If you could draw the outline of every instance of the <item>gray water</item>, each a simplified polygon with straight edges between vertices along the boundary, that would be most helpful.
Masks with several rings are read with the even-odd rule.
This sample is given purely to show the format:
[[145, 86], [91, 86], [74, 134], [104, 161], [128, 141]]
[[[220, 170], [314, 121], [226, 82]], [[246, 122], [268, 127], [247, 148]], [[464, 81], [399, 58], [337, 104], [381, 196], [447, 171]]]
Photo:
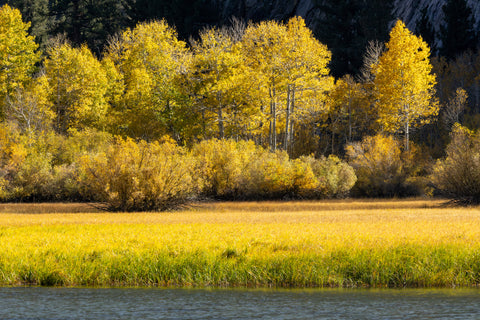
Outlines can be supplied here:
[[444, 290], [354, 290], [340, 289], [318, 290], [252, 290], [150, 289], [100, 289], [78, 288], [38, 288], [0, 288], [0, 319], [23, 319], [27, 320], [48, 319], [480, 319], [480, 289], [458, 290], [454, 289]]

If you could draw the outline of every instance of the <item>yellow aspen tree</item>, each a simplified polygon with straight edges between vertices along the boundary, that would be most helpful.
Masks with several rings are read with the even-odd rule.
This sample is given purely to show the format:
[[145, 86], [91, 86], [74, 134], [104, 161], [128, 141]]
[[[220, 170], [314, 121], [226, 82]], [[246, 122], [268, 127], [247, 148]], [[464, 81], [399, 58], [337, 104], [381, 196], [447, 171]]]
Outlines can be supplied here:
[[202, 115], [202, 119], [214, 119], [213, 123], [217, 123], [218, 131], [217, 137], [221, 139], [225, 137], [226, 126], [234, 119], [237, 105], [240, 104], [242, 92], [239, 83], [243, 82], [244, 71], [243, 64], [243, 59], [239, 47], [226, 31], [221, 29], [212, 28], [204, 30], [200, 34], [200, 40], [192, 43], [192, 47], [194, 56], [194, 67], [195, 72], [192, 76], [194, 82], [198, 83], [196, 94], [200, 97], [199, 103]]
[[117, 126], [124, 129], [127, 135], [152, 140], [160, 137], [167, 133], [177, 136], [177, 122], [182, 121], [179, 116], [181, 105], [181, 91], [179, 87], [179, 75], [186, 73], [190, 69], [191, 58], [184, 41], [179, 41], [175, 30], [163, 20], [139, 24], [133, 29], [127, 30], [109, 45], [105, 57], [113, 62], [123, 78], [125, 89], [121, 104], [116, 106], [119, 113], [123, 115]]
[[0, 119], [5, 119], [5, 112], [4, 108], [5, 100], [8, 96], [15, 92], [16, 88], [22, 88], [30, 79], [35, 70], [35, 65], [40, 59], [40, 52], [36, 51], [38, 47], [34, 40], [33, 36], [28, 35], [28, 30], [31, 23], [23, 23], [20, 11], [5, 4], [0, 9]]
[[47, 132], [51, 130], [53, 121], [55, 117], [55, 113], [53, 112], [52, 103], [50, 99], [51, 91], [47, 78], [44, 74], [40, 74], [31, 81], [23, 88], [18, 88], [6, 100], [6, 120], [15, 124], [23, 133], [32, 134], [35, 132]]
[[373, 117], [369, 105], [368, 96], [361, 83], [357, 82], [351, 75], [347, 75], [336, 81], [335, 86], [330, 96], [332, 107], [329, 115], [332, 135], [337, 134], [342, 136], [344, 142], [349, 143], [355, 139], [368, 132], [368, 127]]
[[45, 73], [49, 80], [51, 91], [51, 98], [53, 105], [53, 109], [56, 115], [55, 126], [56, 130], [61, 133], [67, 133], [68, 129], [73, 128], [93, 127], [102, 128], [104, 124], [106, 114], [108, 107], [106, 96], [108, 85], [106, 73], [101, 64], [88, 48], [85, 44], [79, 48], [73, 48], [67, 43], [58, 43], [48, 50], [48, 57], [44, 63]]
[[294, 17], [285, 24], [269, 21], [251, 25], [246, 30], [242, 42], [246, 64], [252, 72], [251, 82], [258, 81], [258, 86], [251, 86], [260, 92], [259, 96], [268, 97], [258, 100], [266, 102], [262, 111], [268, 114], [269, 128], [269, 144], [272, 150], [276, 149], [279, 140], [277, 136], [284, 131], [283, 148], [289, 151], [294, 135], [294, 122], [305, 115], [311, 117], [312, 113], [325, 112], [327, 108], [325, 102], [327, 98], [326, 94], [333, 86], [333, 78], [329, 76], [328, 64], [331, 58], [331, 54], [327, 47], [316, 40], [302, 18]]
[[252, 81], [258, 82], [258, 86], [252, 86], [252, 90], [259, 90], [261, 96], [266, 96], [267, 106], [263, 105], [260, 106], [261, 112], [268, 114], [269, 130], [268, 143], [272, 150], [276, 150], [277, 144], [277, 121], [279, 110], [279, 104], [281, 97], [281, 88], [285, 83], [284, 61], [285, 57], [285, 44], [287, 41], [287, 31], [285, 25], [274, 21], [265, 21], [257, 24], [249, 25], [246, 30], [242, 42], [242, 47], [246, 60], [246, 64], [252, 72]]
[[[311, 30], [307, 28], [304, 20], [300, 17], [293, 17], [286, 23], [286, 33], [287, 37], [284, 64], [286, 79], [285, 124], [285, 130], [284, 149], [288, 151], [293, 140], [294, 134], [294, 123], [297, 118], [296, 114], [301, 114], [308, 113], [310, 118], [312, 113], [325, 113], [328, 106], [324, 103], [327, 99], [325, 94], [333, 88], [333, 77], [329, 76], [330, 71], [328, 65], [331, 59], [331, 53], [326, 46], [315, 39]], [[311, 100], [307, 98], [312, 96], [314, 95], [316, 99], [315, 103], [309, 103]]]
[[377, 101], [378, 120], [386, 132], [396, 132], [403, 131], [405, 138], [405, 149], [409, 150], [409, 139], [411, 128], [428, 122], [430, 117], [438, 114], [438, 106], [434, 98], [434, 87], [436, 83], [436, 78], [432, 72], [432, 66], [429, 59], [430, 55], [430, 50], [427, 43], [407, 29], [404, 23], [398, 20], [390, 33], [390, 39], [386, 46], [386, 50], [381, 56], [373, 71], [375, 76], [374, 82]]

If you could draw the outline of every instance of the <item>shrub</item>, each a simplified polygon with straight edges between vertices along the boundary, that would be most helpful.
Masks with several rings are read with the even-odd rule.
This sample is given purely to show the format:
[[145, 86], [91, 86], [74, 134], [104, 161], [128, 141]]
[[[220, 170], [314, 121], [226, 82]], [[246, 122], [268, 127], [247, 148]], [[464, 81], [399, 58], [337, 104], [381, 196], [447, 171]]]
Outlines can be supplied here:
[[249, 141], [219, 140], [213, 139], [203, 141], [194, 146], [192, 150], [192, 154], [196, 160], [196, 168], [195, 172], [198, 178], [198, 184], [202, 194], [207, 197], [228, 198], [237, 198], [243, 189], [241, 181], [248, 163], [258, 156], [262, 151], [261, 147], [257, 147], [253, 142]]
[[312, 169], [314, 175], [318, 181], [314, 189], [310, 192], [310, 196], [325, 198], [342, 198], [347, 196], [357, 180], [354, 169], [348, 164], [342, 161], [337, 157], [331, 154], [328, 158], [324, 157], [318, 159], [308, 156], [301, 157], [300, 160], [308, 164]]
[[356, 196], [379, 197], [414, 196], [424, 193], [422, 179], [418, 174], [422, 168], [422, 162], [417, 160], [416, 147], [412, 145], [410, 151], [405, 151], [401, 149], [400, 144], [394, 137], [379, 134], [375, 136], [370, 136], [363, 139], [362, 142], [350, 144], [347, 148], [347, 153], [350, 165], [354, 168], [358, 179], [352, 191]]
[[114, 211], [145, 211], [166, 210], [182, 204], [193, 194], [194, 182], [192, 175], [193, 162], [184, 149], [169, 141], [148, 143], [142, 140], [137, 143], [131, 139], [124, 140], [117, 138], [105, 153], [92, 154], [83, 156], [80, 163], [83, 173], [83, 182], [85, 189], [95, 190], [99, 200], [105, 203], [108, 209]]
[[480, 132], [474, 132], [457, 124], [454, 127], [451, 136], [451, 141], [446, 149], [446, 158], [438, 160], [434, 168], [432, 176], [432, 180], [436, 188], [445, 195], [452, 198], [456, 202], [463, 204], [467, 204], [480, 203]]
[[356, 179], [352, 168], [335, 157], [316, 159], [312, 157], [304, 157], [292, 160], [285, 151], [271, 152], [260, 147], [251, 142], [213, 139], [201, 142], [193, 148], [193, 154], [197, 162], [196, 174], [202, 178], [200, 184], [203, 195], [223, 199], [271, 199], [294, 198], [314, 198], [337, 197], [345, 196], [353, 185]]
[[0, 199], [3, 201], [44, 200], [48, 199], [48, 190], [46, 187], [52, 175], [51, 169], [52, 155], [47, 151], [49, 135], [23, 134], [16, 127], [4, 123], [0, 128]]
[[247, 164], [243, 174], [242, 180], [243, 192], [248, 198], [258, 198], [262, 199], [267, 198], [285, 198], [298, 197], [304, 190], [314, 187], [316, 181], [310, 168], [303, 163], [290, 160], [288, 154], [283, 151], [271, 152], [263, 150]]

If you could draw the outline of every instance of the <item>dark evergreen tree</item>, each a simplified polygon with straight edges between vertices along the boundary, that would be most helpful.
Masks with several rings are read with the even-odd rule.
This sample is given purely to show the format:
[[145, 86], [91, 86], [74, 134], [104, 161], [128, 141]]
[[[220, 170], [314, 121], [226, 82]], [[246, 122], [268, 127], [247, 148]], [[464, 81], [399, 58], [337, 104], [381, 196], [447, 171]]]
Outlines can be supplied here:
[[318, 6], [324, 15], [319, 28], [314, 31], [316, 36], [319, 40], [327, 45], [332, 52], [331, 70], [333, 75], [338, 78], [346, 74], [357, 74], [363, 63], [363, 53], [369, 40], [378, 40], [382, 42], [386, 40], [388, 35], [389, 30], [388, 25], [392, 18], [391, 12], [392, 4], [392, 0], [324, 0], [319, 2]]
[[428, 7], [424, 7], [421, 11], [421, 16], [418, 22], [417, 23], [415, 33], [423, 38], [423, 40], [429, 44], [432, 54], [436, 55], [437, 50], [435, 46], [436, 35], [435, 34], [435, 30], [428, 16]]
[[315, 30], [316, 35], [322, 43], [325, 43], [332, 52], [331, 72], [337, 77], [347, 74], [355, 74], [361, 65], [362, 55], [358, 53], [364, 39], [360, 36], [361, 32], [361, 28], [359, 24], [358, 14], [362, 8], [361, 3], [357, 0], [338, 0], [326, 2], [319, 6], [326, 18], [321, 22], [319, 29]]
[[366, 41], [362, 49], [364, 49], [368, 42], [372, 40], [377, 40], [381, 42], [387, 42], [390, 31], [390, 23], [395, 20], [392, 13], [394, 0], [360, 0], [363, 8], [358, 16], [362, 29], [362, 33], [366, 39]]
[[453, 59], [459, 54], [468, 50], [476, 50], [478, 43], [478, 41], [474, 27], [474, 19], [471, 8], [467, 4], [466, 0], [448, 0], [442, 9], [445, 16], [445, 23], [441, 28], [441, 35], [442, 45], [440, 53], [448, 59]]
[[50, 15], [53, 22], [52, 31], [53, 35], [66, 33], [68, 39], [76, 45], [87, 43], [92, 51], [101, 54], [108, 37], [134, 24], [129, 17], [129, 8], [127, 0], [50, 0]]
[[200, 30], [208, 26], [213, 26], [220, 23], [220, 10], [214, 6], [213, 1], [205, 0], [130, 0], [131, 4], [131, 16], [136, 21], [142, 21], [159, 19], [165, 19], [170, 25], [175, 27], [180, 38], [187, 41], [190, 36], [195, 36]]

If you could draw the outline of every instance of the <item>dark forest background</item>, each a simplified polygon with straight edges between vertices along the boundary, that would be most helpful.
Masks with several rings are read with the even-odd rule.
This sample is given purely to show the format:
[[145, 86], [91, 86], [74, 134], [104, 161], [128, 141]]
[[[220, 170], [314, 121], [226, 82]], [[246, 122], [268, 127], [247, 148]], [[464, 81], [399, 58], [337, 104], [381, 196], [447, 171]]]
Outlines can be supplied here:
[[[346, 74], [356, 75], [360, 70], [365, 49], [369, 41], [376, 40], [382, 43], [386, 41], [393, 22], [398, 18], [409, 18], [396, 16], [395, 12], [408, 9], [397, 8], [404, 2], [408, 6], [408, 1], [375, 0], [258, 1], [245, 1], [239, 0], [225, 1], [203, 0], [6, 0], [0, 0], [0, 6], [6, 3], [20, 10], [24, 20], [32, 23], [31, 32], [42, 47], [48, 46], [49, 39], [59, 34], [65, 35], [75, 46], [85, 43], [100, 57], [109, 37], [134, 26], [139, 22], [163, 19], [176, 28], [179, 38], [183, 40], [197, 37], [199, 31], [206, 27], [228, 25], [233, 17], [246, 21], [278, 20], [285, 21], [297, 14], [301, 14], [318, 40], [327, 45], [332, 52], [333, 58], [330, 66], [333, 76], [339, 78]], [[424, 7], [416, 9], [414, 22], [415, 30], [431, 47], [434, 55], [440, 55], [452, 59], [467, 50], [475, 50], [478, 45], [478, 36], [475, 29], [476, 23], [474, 13], [465, 0], [432, 0], [425, 3]], [[440, 28], [433, 27], [439, 23], [438, 18], [432, 16], [439, 4], [443, 15]]]

